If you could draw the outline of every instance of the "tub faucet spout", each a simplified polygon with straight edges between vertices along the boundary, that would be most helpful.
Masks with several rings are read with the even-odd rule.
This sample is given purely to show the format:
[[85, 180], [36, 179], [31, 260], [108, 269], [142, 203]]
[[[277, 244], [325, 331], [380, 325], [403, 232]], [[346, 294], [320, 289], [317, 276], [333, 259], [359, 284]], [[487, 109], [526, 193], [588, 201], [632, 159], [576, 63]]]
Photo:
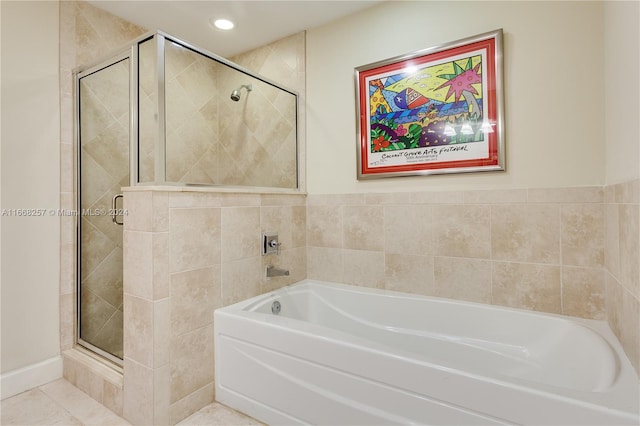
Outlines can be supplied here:
[[271, 265], [268, 265], [266, 269], [266, 276], [268, 277], [289, 276], [290, 274], [289, 270], [285, 270], [283, 269], [277, 268]]

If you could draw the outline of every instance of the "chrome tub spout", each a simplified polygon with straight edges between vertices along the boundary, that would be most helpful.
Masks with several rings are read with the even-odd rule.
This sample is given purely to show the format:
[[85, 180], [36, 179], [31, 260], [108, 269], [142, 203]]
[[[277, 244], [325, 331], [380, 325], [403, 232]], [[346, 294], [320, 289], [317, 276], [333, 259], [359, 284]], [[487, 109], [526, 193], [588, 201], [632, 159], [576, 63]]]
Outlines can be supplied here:
[[271, 265], [268, 265], [266, 269], [266, 276], [268, 277], [289, 276], [290, 274], [289, 270], [285, 270], [283, 269], [277, 268]]

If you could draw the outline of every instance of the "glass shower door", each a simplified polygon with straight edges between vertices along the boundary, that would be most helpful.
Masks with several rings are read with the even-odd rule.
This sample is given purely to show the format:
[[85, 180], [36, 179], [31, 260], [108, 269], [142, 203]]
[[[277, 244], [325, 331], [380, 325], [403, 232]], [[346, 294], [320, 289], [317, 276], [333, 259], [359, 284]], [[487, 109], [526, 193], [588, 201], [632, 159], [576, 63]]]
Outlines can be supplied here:
[[[112, 218], [113, 204], [122, 187], [130, 184], [129, 156], [130, 98], [130, 58], [121, 57], [104, 66], [79, 74], [78, 89], [79, 106], [78, 189], [78, 342], [120, 364], [123, 356], [123, 238], [122, 216]], [[120, 199], [116, 207], [123, 207]]]

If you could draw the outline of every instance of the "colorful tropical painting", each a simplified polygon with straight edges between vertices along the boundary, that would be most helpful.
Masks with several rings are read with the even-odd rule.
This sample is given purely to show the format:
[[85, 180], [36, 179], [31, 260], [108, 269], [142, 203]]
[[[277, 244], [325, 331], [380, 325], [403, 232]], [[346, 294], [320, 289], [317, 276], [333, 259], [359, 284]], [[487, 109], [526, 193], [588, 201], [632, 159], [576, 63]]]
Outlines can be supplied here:
[[483, 98], [482, 71], [482, 56], [476, 56], [465, 58], [419, 69], [401, 72], [369, 81], [369, 91], [371, 152], [393, 151], [414, 148], [484, 141], [482, 102]]
[[[359, 93], [358, 106], [360, 121], [360, 152], [363, 168], [374, 172], [383, 171], [412, 171], [426, 168], [431, 169], [497, 164], [496, 129], [497, 122], [496, 93], [496, 41], [493, 35], [466, 45], [458, 43], [455, 48], [439, 51], [425, 55], [416, 55], [397, 61], [384, 62], [378, 66], [356, 68]], [[387, 170], [390, 166], [398, 169]]]

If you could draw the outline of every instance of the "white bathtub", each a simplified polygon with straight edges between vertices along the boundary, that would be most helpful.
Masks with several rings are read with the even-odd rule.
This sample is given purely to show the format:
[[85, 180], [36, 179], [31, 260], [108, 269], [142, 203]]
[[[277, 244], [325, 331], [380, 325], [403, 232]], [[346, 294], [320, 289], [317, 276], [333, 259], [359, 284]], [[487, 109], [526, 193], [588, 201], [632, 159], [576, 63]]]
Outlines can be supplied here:
[[[216, 400], [270, 424], [367, 425], [414, 424], [640, 425], [638, 377], [606, 323], [485, 305], [308, 280], [214, 311]], [[280, 302], [281, 313], [272, 314], [273, 301]]]

